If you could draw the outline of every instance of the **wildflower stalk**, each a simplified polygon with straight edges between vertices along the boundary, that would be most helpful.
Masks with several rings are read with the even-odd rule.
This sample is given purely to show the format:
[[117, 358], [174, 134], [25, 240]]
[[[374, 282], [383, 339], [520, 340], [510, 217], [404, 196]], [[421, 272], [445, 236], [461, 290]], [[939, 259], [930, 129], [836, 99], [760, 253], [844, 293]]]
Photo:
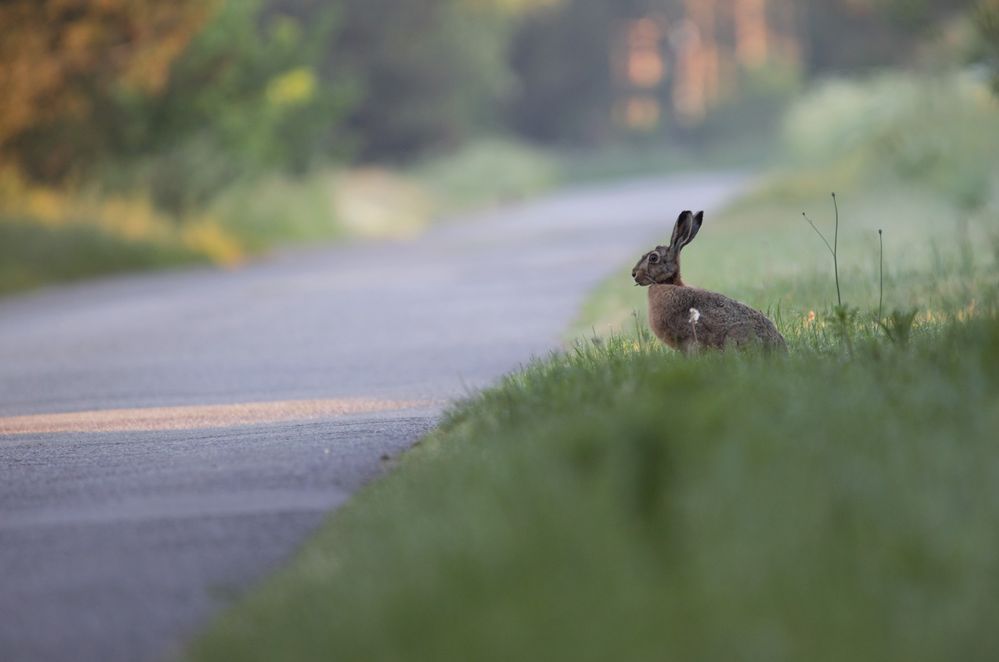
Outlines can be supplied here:
[[880, 228], [878, 230], [880, 251], [879, 252], [879, 298], [878, 321], [879, 326], [882, 322], [883, 316], [883, 234]]
[[838, 307], [842, 308], [842, 302], [840, 284], [838, 272], [838, 234], [839, 218], [838, 205], [835, 192], [831, 194], [833, 200], [835, 213], [835, 219], [834, 240], [831, 245], [827, 239], [810, 218], [802, 211], [802, 215], [826, 246], [832, 256], [834, 264], [834, 273]]
[[834, 191], [831, 195], [833, 201], [835, 214], [835, 224], [833, 249], [834, 271], [838, 305], [842, 308], [842, 303], [840, 291], [840, 285], [838, 273], [838, 238], [839, 216], [837, 199]]

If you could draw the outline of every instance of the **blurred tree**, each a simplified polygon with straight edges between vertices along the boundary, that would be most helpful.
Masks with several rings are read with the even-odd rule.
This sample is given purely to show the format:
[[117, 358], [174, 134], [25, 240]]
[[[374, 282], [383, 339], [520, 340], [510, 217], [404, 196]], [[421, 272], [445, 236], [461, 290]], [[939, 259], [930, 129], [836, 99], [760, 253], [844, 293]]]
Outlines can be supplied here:
[[806, 0], [803, 30], [807, 47], [806, 62], [811, 72], [832, 71], [849, 71], [881, 66], [905, 66], [911, 63], [912, 55], [946, 19], [966, 12], [975, 0]]
[[346, 75], [360, 84], [360, 99], [349, 118], [348, 127], [357, 140], [360, 159], [410, 158], [423, 150], [451, 146], [498, 119], [495, 107], [512, 83], [505, 59], [512, 17], [530, 4], [519, 0], [342, 0], [343, 29], [335, 36], [328, 51], [326, 74], [334, 79]]
[[[695, 137], [697, 127], [719, 136], [711, 117], [747, 124], [747, 102], [755, 99], [758, 115], [775, 116], [779, 97], [796, 82], [799, 59], [814, 73], [904, 62], [939, 22], [969, 7], [972, 0], [619, 0], [174, 0], [0, 0], [0, 163], [13, 164], [34, 181], [58, 184], [91, 177], [110, 187], [150, 187], [158, 205], [177, 212], [202, 204], [230, 181], [272, 170], [301, 171], [317, 160], [335, 158], [401, 160], [451, 146], [477, 133], [508, 129], [537, 141], [594, 144], [625, 135], [621, 123], [646, 127], [644, 136], [672, 131]], [[997, 61], [997, 0], [979, 0], [978, 22], [990, 63]], [[628, 30], [640, 23], [653, 27], [637, 47]], [[621, 43], [630, 43], [630, 57], [620, 58]], [[775, 77], [775, 62], [791, 73]]]
[[548, 142], [595, 142], [605, 135], [613, 101], [610, 55], [613, 20], [620, 13], [611, 2], [594, 2], [583, 0], [570, 0], [528, 18], [516, 33], [511, 49], [511, 63], [518, 85], [510, 104], [510, 117], [515, 129], [533, 139]]
[[120, 125], [118, 152], [140, 160], [145, 153], [156, 155], [139, 174], [149, 179], [157, 204], [177, 211], [205, 202], [220, 187], [237, 178], [274, 170], [300, 171], [332, 152], [334, 139], [354, 96], [352, 81], [342, 75], [333, 79], [320, 76], [324, 50], [338, 23], [335, 5], [296, 15], [294, 9], [257, 0], [226, 2], [173, 66], [163, 92], [157, 96], [118, 95], [126, 121]]
[[991, 71], [993, 88], [994, 92], [999, 96], [999, 0], [982, 0], [976, 8], [974, 16], [980, 39], [978, 48], [980, 57], [984, 61]]
[[212, 3], [184, 0], [167, 3], [151, 0], [7, 0], [0, 5], [0, 96], [0, 153], [5, 161], [14, 161], [29, 177], [46, 182], [59, 181], [106, 149], [114, 114], [107, 109], [115, 91], [137, 94], [157, 94], [164, 90], [171, 66], [208, 17]]
[[0, 108], [0, 147], [3, 161], [37, 183], [58, 184], [71, 180], [95, 181], [112, 188], [149, 188], [157, 205], [176, 213], [205, 202], [222, 186], [240, 177], [275, 169], [302, 170], [316, 158], [329, 156], [337, 130], [351, 102], [353, 85], [341, 72], [336, 78], [320, 75], [328, 44], [337, 25], [337, 6], [308, 0], [288, 3], [311, 10], [301, 17], [282, 9], [280, 1], [253, 0], [157, 2], [153, 0], [14, 0], [0, 4], [0, 94], [6, 101]]
[[674, 16], [682, 15], [682, 0], [565, 0], [526, 17], [513, 37], [510, 59], [517, 85], [509, 104], [510, 121], [517, 130], [533, 139], [547, 142], [596, 143], [606, 140], [613, 134], [612, 114], [616, 93], [611, 59], [615, 37], [625, 21], [669, 12]]
[[[594, 143], [629, 135], [615, 126], [614, 118], [623, 115], [676, 138], [718, 135], [720, 124], [765, 126], [767, 118], [775, 116], [797, 86], [801, 73], [848, 72], [884, 66], [911, 66], [914, 56], [948, 20], [966, 13], [974, 0], [577, 0], [565, 0], [527, 17], [512, 37], [511, 62], [516, 82], [508, 113], [513, 128], [534, 139], [549, 142]], [[662, 37], [658, 47], [664, 66], [659, 84], [620, 104], [620, 83], [615, 90], [615, 40], [625, 26], [645, 17], [653, 21]], [[990, 35], [989, 13], [982, 12], [983, 34]]]
[[767, 128], [798, 83], [800, 51], [797, 35], [796, 8], [787, 0], [568, 0], [528, 18], [514, 36], [511, 59], [518, 86], [510, 105], [511, 122], [518, 130], [537, 140], [575, 144], [595, 144], [611, 140], [648, 140], [655, 137], [688, 140], [696, 144], [723, 139], [722, 124], [748, 131]]

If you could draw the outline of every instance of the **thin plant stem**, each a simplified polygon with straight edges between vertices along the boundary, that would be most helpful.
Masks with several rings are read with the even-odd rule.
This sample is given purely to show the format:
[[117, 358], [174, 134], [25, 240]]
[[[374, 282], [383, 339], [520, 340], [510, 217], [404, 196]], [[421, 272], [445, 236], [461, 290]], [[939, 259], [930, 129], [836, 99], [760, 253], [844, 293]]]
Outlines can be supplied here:
[[842, 308], [842, 302], [840, 290], [840, 284], [838, 272], [838, 236], [839, 216], [837, 199], [835, 192], [831, 193], [834, 206], [835, 214], [835, 224], [833, 250], [834, 270], [838, 305]]
[[822, 233], [812, 221], [806, 214], [805, 212], [802, 212], [802, 216], [809, 224], [823, 242], [832, 256], [836, 255], [832, 247]]
[[880, 251], [879, 254], [879, 306], [878, 320], [879, 326], [882, 322], [883, 316], [883, 234], [880, 228], [878, 230]]
[[832, 256], [834, 264], [834, 274], [837, 296], [837, 305], [842, 308], [842, 302], [839, 275], [838, 272], [838, 237], [839, 215], [836, 194], [832, 192], [835, 214], [834, 239], [832, 245], [805, 212], [801, 212], [803, 217], [821, 239]]

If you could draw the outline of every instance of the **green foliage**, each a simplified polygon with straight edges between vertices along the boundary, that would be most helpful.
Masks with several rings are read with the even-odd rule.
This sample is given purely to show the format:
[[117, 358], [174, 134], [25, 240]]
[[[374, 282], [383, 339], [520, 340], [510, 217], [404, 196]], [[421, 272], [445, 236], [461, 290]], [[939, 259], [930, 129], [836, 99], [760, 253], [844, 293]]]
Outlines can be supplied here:
[[952, 75], [933, 78], [923, 78], [913, 75], [894, 74], [877, 76], [865, 81], [834, 80], [825, 82], [791, 108], [785, 121], [784, 136], [789, 153], [799, 164], [850, 163], [855, 175], [881, 177], [887, 171], [906, 181], [935, 189], [966, 210], [973, 211], [986, 205], [997, 166], [994, 156], [999, 150], [999, 113], [995, 102], [985, 91], [980, 83], [967, 76]]
[[[162, 96], [122, 99], [133, 122], [126, 133], [132, 138], [122, 147], [128, 155], [140, 161], [141, 168], [127, 160], [129, 187], [148, 183], [156, 203], [178, 214], [206, 204], [219, 189], [239, 179], [276, 171], [302, 171], [331, 152], [331, 140], [352, 100], [353, 86], [349, 78], [330, 82], [320, 76], [322, 47], [336, 26], [334, 11], [323, 12], [306, 25], [299, 19], [282, 14], [262, 15], [263, 1], [226, 2], [173, 67], [167, 88]], [[151, 148], [152, 158], [142, 158]]]
[[30, 288], [56, 281], [69, 280], [154, 267], [207, 261], [212, 255], [175, 238], [171, 240], [140, 238], [128, 238], [91, 224], [82, 224], [65, 227], [49, 227], [36, 222], [2, 218], [0, 222], [0, 294]]
[[0, 27], [17, 37], [0, 49], [0, 56], [14, 76], [0, 75], [0, 90], [16, 101], [0, 109], [0, 139], [6, 163], [37, 184], [98, 187], [115, 194], [149, 193], [158, 207], [179, 216], [200, 210], [219, 189], [237, 180], [276, 171], [303, 171], [318, 160], [338, 153], [333, 143], [354, 95], [354, 82], [343, 74], [334, 79], [322, 76], [326, 45], [337, 26], [337, 7], [318, 9], [301, 18], [279, 10], [264, 0], [199, 3], [151, 3], [144, 0], [133, 3], [82, 2], [75, 10], [56, 2], [16, 2], [0, 10]]
[[[336, 127], [338, 107], [349, 98], [349, 82], [343, 82], [331, 87], [319, 78], [318, 71], [324, 41], [329, 38], [335, 26], [335, 12], [317, 15], [308, 25], [293, 17], [279, 14], [261, 17], [262, 1], [230, 2], [197, 38], [174, 69], [171, 95], [161, 112], [171, 126], [182, 128], [197, 127], [213, 135], [214, 140], [228, 153], [261, 169], [302, 169], [329, 148], [329, 127]], [[211, 85], [198, 85], [207, 78]]]
[[710, 109], [702, 125], [687, 130], [690, 135], [679, 135], [701, 149], [706, 146], [717, 145], [728, 145], [746, 140], [746, 136], [761, 136], [773, 141], [785, 111], [801, 93], [804, 82], [801, 66], [788, 63], [770, 63], [754, 68], [740, 67], [731, 92], [715, 107]]
[[[611, 109], [620, 92], [610, 70], [614, 40], [623, 20], [655, 15], [679, 26], [690, 7], [678, 0], [544, 0], [414, 0], [339, 0], [331, 4], [302, 0], [265, 0], [157, 3], [150, 0], [70, 3], [16, 0], [0, 8], [0, 30], [9, 36], [0, 47], [0, 94], [9, 101], [0, 111], [0, 142], [7, 162], [38, 183], [102, 183], [117, 191], [150, 186], [159, 205], [175, 213], [204, 204], [216, 190], [234, 180], [274, 171], [301, 172], [316, 161], [353, 155], [390, 162], [453, 148], [476, 133], [512, 127], [520, 135], [549, 142], [603, 144], [616, 135]], [[875, 65], [905, 57], [929, 30], [967, 5], [937, 0], [839, 0], [798, 6], [788, 2], [772, 2], [772, 16], [798, 16], [813, 29], [802, 42], [814, 48], [805, 57], [809, 71], [839, 67], [822, 54], [841, 55]], [[744, 68], [728, 101], [715, 108], [693, 138], [730, 140], [729, 128], [764, 129], [795, 88], [800, 74], [790, 59], [782, 65]], [[978, 15], [986, 50], [994, 43], [992, 0], [982, 0]], [[731, 17], [719, 20], [719, 42], [731, 48]], [[668, 79], [660, 91], [665, 108], [669, 106]], [[868, 42], [890, 54], [865, 52]]]
[[[4, 230], [6, 269], [0, 268], [0, 293], [53, 282], [127, 270], [147, 269], [194, 261], [230, 264], [280, 245], [361, 237], [405, 239], [448, 214], [487, 207], [539, 193], [561, 181], [561, 163], [547, 154], [509, 140], [494, 139], [468, 145], [463, 151], [426, 159], [406, 170], [314, 168], [301, 176], [276, 174], [240, 178], [214, 193], [204, 208], [180, 218], [161, 212], [146, 195], [108, 195], [106, 191], [72, 193], [27, 184], [11, 173], [0, 170], [0, 230]], [[42, 259], [46, 241], [51, 242], [51, 259]], [[109, 256], [111, 250], [121, 250], [121, 256]]]
[[225, 231], [239, 238], [241, 244], [254, 254], [281, 245], [334, 240], [348, 234], [334, 210], [335, 189], [333, 184], [335, 175], [332, 171], [316, 169], [304, 176], [294, 177], [272, 174], [238, 182], [228, 187], [213, 198], [208, 209]]
[[414, 174], [435, 200], [438, 212], [452, 212], [516, 201], [552, 188], [561, 180], [561, 164], [549, 154], [526, 144], [506, 139], [489, 139], [474, 142], [455, 152], [429, 159], [415, 168]]
[[[675, 0], [596, 1], [434, 0], [400, 3], [389, 0], [266, 0], [158, 3], [149, 0], [73, 3], [15, 0], [0, 6], [0, 95], [9, 101], [0, 110], [0, 166], [16, 173], [62, 210], [87, 199], [86, 223], [121, 237], [120, 200], [139, 201], [138, 222], [159, 228], [148, 237], [184, 236], [182, 243], [223, 262], [287, 239], [320, 238], [354, 232], [325, 198], [330, 187], [329, 165], [352, 157], [416, 165], [402, 177], [433, 201], [411, 214], [420, 221], [385, 227], [421, 226], [429, 214], [526, 196], [560, 179], [590, 179], [711, 163], [753, 162], [773, 117], [796, 89], [801, 72], [795, 66], [747, 68], [739, 74], [739, 95], [714, 108], [699, 130], [684, 129], [680, 148], [643, 137], [640, 145], [617, 142], [610, 109], [614, 95], [610, 51], [620, 20], [661, 13], [677, 21], [688, 8]], [[891, 201], [900, 209], [943, 211], [949, 226], [954, 206], [963, 217], [957, 230], [970, 265], [981, 257], [981, 224], [994, 217], [995, 154], [999, 149], [995, 105], [969, 77], [942, 77], [929, 83], [910, 76], [883, 76], [865, 82], [831, 82], [797, 104], [783, 131], [802, 171], [790, 194], [800, 210], [815, 202], [802, 189], [827, 191], [866, 178], [896, 192], [917, 187], [914, 200]], [[861, 23], [912, 14], [919, 31], [950, 13], [939, 2], [833, 2], [839, 13]], [[560, 168], [536, 150], [473, 137], [505, 134], [504, 126], [546, 141], [608, 145], [595, 159], [567, 147]], [[3, 218], [46, 223], [46, 212], [14, 195], [1, 203]], [[990, 42], [989, 0], [979, 15], [986, 47]], [[754, 128], [739, 146], [730, 127]], [[825, 9], [810, 5], [810, 22]], [[835, 160], [835, 172], [814, 167]], [[775, 0], [772, 12], [787, 9]]]

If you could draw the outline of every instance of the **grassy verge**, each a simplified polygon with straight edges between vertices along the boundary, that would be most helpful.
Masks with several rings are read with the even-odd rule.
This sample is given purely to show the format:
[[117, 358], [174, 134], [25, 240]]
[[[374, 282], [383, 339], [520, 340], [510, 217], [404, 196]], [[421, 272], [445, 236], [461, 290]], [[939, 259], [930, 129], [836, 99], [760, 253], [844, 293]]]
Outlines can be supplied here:
[[994, 294], [978, 319], [918, 326], [907, 347], [884, 342], [869, 325], [852, 328], [852, 348], [848, 352], [831, 324], [791, 332], [792, 355], [776, 361], [754, 356], [714, 355], [681, 361], [645, 337], [582, 344], [573, 352], [534, 364], [472, 402], [462, 406], [389, 477], [366, 490], [336, 517], [292, 564], [219, 621], [191, 650], [192, 659], [539, 660], [663, 659], [878, 660], [986, 659], [999, 645], [994, 625], [999, 606], [991, 581], [999, 570], [996, 430], [999, 426], [999, 324]]
[[243, 257], [242, 244], [207, 215], [196, 215], [179, 222], [160, 212], [142, 197], [99, 196], [83, 193], [72, 196], [54, 191], [28, 187], [0, 170], [0, 293], [27, 289], [52, 282], [76, 279], [110, 273], [209, 261], [219, 264], [233, 264]]
[[275, 175], [229, 186], [195, 213], [172, 215], [155, 208], [147, 193], [110, 194], [92, 190], [61, 191], [28, 185], [12, 172], [0, 171], [0, 293], [25, 289], [48, 283], [122, 271], [146, 269], [193, 262], [231, 265], [279, 245], [321, 241], [413, 236], [441, 216], [520, 199], [548, 190], [562, 180], [556, 157], [514, 142], [494, 140], [469, 145], [459, 152], [440, 156], [408, 168], [318, 169], [296, 178]]
[[0, 294], [32, 288], [51, 281], [74, 280], [103, 274], [202, 261], [206, 255], [180, 242], [156, 242], [132, 241], [91, 226], [78, 226], [56, 229], [33, 222], [23, 222], [7, 219], [0, 223]]
[[[601, 320], [615, 333], [576, 341], [570, 350], [537, 362], [451, 412], [442, 426], [404, 458], [393, 474], [369, 487], [332, 519], [291, 564], [221, 617], [188, 651], [193, 660], [587, 660], [630, 659], [886, 660], [990, 659], [999, 648], [999, 601], [993, 585], [999, 569], [999, 492], [999, 251], [994, 251], [993, 189], [973, 208], [921, 178], [910, 179], [850, 152], [778, 178], [703, 228], [685, 263], [688, 279], [771, 309], [792, 349], [786, 358], [727, 353], [681, 358], [655, 342], [630, 313], [643, 305], [642, 291], [627, 284], [626, 272], [603, 288], [588, 308], [586, 328]], [[828, 229], [832, 217], [828, 189], [842, 192], [841, 265], [847, 311], [835, 314], [830, 259], [799, 215], [803, 208]], [[878, 226], [886, 236], [885, 309], [900, 311], [882, 327], [878, 320]], [[901, 313], [917, 305], [915, 320]]]

